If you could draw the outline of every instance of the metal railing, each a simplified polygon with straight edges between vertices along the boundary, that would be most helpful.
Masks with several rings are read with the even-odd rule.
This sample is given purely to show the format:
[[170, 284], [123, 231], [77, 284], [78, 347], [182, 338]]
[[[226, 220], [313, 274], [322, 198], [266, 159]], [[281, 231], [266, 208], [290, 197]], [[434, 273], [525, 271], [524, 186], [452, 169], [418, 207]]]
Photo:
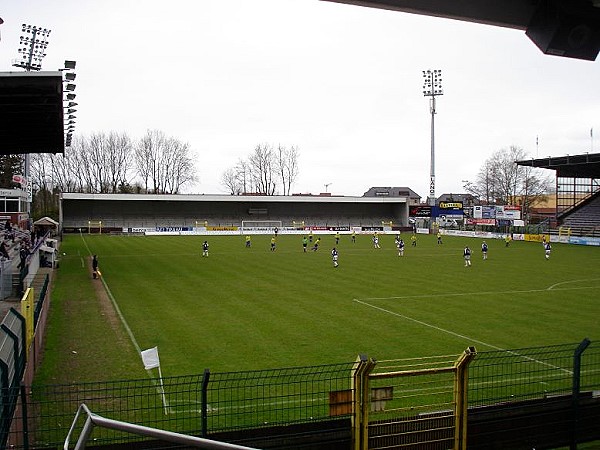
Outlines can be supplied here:
[[83, 450], [91, 436], [94, 427], [101, 427], [120, 431], [154, 439], [161, 441], [203, 449], [214, 450], [257, 450], [250, 447], [243, 446], [216, 441], [172, 432], [111, 419], [92, 413], [85, 404], [81, 404], [77, 411], [64, 443], [63, 450], [69, 450], [71, 438], [74, 435], [78, 420], [83, 413], [87, 416], [80, 434], [74, 446], [74, 450]]

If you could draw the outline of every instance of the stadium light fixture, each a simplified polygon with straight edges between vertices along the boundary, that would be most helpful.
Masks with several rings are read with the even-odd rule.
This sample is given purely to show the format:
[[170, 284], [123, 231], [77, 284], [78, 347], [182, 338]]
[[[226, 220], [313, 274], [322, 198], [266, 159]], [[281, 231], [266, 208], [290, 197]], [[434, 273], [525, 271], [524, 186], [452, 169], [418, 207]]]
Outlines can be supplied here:
[[442, 82], [442, 74], [441, 70], [438, 69], [434, 70], [424, 70], [423, 73], [424, 82], [423, 87], [423, 95], [430, 98], [431, 130], [431, 153], [429, 193], [429, 200], [428, 202], [430, 206], [435, 206], [436, 199], [435, 190], [435, 136], [434, 119], [436, 112], [436, 96], [443, 95]]
[[74, 133], [76, 121], [75, 122], [76, 116], [73, 114], [77, 111], [74, 107], [79, 104], [73, 101], [76, 95], [72, 92], [76, 89], [76, 85], [72, 83], [76, 78], [76, 74], [70, 71], [74, 70], [76, 66], [76, 61], [70, 60], [65, 60], [64, 64], [64, 68], [58, 70], [64, 71], [64, 79], [63, 77], [65, 97], [63, 105], [65, 117], [64, 120], [64, 136], [65, 134], [64, 143], [65, 147], [70, 147], [72, 142], [72, 134]]
[[12, 66], [22, 68], [29, 72], [33, 70], [37, 71], [41, 70], [41, 65], [42, 59], [47, 55], [45, 53], [48, 43], [47, 39], [51, 32], [51, 30], [31, 25], [23, 24], [22, 27], [22, 31], [24, 35], [20, 37], [20, 47], [17, 49], [20, 54], [20, 60], [14, 60]]

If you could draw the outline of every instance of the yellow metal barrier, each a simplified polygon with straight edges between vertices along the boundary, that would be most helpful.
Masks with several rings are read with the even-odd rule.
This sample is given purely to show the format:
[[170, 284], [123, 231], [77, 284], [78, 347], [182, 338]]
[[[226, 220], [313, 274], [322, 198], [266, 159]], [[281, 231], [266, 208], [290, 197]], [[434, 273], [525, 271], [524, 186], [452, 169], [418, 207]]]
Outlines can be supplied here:
[[28, 288], [25, 292], [21, 300], [21, 315], [25, 318], [26, 338], [26, 345], [27, 357], [30, 347], [31, 343], [33, 339], [34, 333], [34, 310], [35, 306], [34, 299], [34, 288]]
[[354, 406], [354, 450], [370, 450], [409, 447], [417, 445], [433, 447], [443, 446], [457, 450], [467, 449], [467, 408], [468, 366], [476, 354], [475, 347], [468, 347], [456, 360], [456, 356], [444, 356], [428, 358], [419, 358], [376, 362], [365, 357], [359, 359], [354, 373], [353, 388], [355, 397]]

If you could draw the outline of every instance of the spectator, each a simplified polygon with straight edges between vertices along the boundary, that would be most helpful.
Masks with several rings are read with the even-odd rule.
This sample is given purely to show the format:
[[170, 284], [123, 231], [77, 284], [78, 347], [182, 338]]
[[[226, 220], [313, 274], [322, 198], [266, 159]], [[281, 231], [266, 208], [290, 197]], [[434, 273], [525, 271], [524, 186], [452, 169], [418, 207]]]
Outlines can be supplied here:
[[5, 257], [3, 258], [9, 259], [9, 255], [8, 250], [6, 246], [6, 242], [4, 241], [3, 240], [1, 244], [0, 242], [0, 256]]

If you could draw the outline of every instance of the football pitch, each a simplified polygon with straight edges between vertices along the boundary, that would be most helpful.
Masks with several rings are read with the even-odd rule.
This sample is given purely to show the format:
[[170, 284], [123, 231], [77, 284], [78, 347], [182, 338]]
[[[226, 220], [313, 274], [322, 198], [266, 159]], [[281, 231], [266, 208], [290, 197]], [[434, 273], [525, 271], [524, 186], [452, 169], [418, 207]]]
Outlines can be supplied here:
[[[53, 293], [44, 364], [38, 382], [66, 382], [141, 378], [145, 376], [138, 350], [158, 346], [163, 376], [201, 373], [205, 368], [220, 372], [352, 362], [361, 353], [377, 359], [410, 358], [461, 353], [468, 345], [486, 351], [580, 342], [583, 338], [600, 339], [600, 248], [553, 243], [552, 256], [546, 261], [541, 243], [513, 241], [508, 248], [502, 240], [488, 240], [489, 258], [483, 262], [480, 247], [483, 240], [444, 236], [441, 246], [433, 236], [419, 235], [417, 246], [412, 248], [408, 233], [402, 236], [406, 243], [404, 257], [398, 256], [393, 235], [381, 235], [381, 249], [374, 249], [370, 235], [358, 235], [354, 244], [349, 235], [342, 235], [337, 247], [333, 235], [322, 235], [319, 251], [302, 251], [302, 235], [278, 235], [276, 251], [270, 251], [270, 235], [252, 235], [252, 247], [246, 248], [243, 236], [132, 236], [65, 235]], [[90, 255], [98, 254], [101, 280], [91, 279]], [[472, 267], [465, 267], [462, 253], [465, 244], [473, 250]], [[339, 251], [339, 267], [334, 268], [330, 252], [335, 245]], [[210, 244], [209, 257], [201, 257], [203, 240]]]

